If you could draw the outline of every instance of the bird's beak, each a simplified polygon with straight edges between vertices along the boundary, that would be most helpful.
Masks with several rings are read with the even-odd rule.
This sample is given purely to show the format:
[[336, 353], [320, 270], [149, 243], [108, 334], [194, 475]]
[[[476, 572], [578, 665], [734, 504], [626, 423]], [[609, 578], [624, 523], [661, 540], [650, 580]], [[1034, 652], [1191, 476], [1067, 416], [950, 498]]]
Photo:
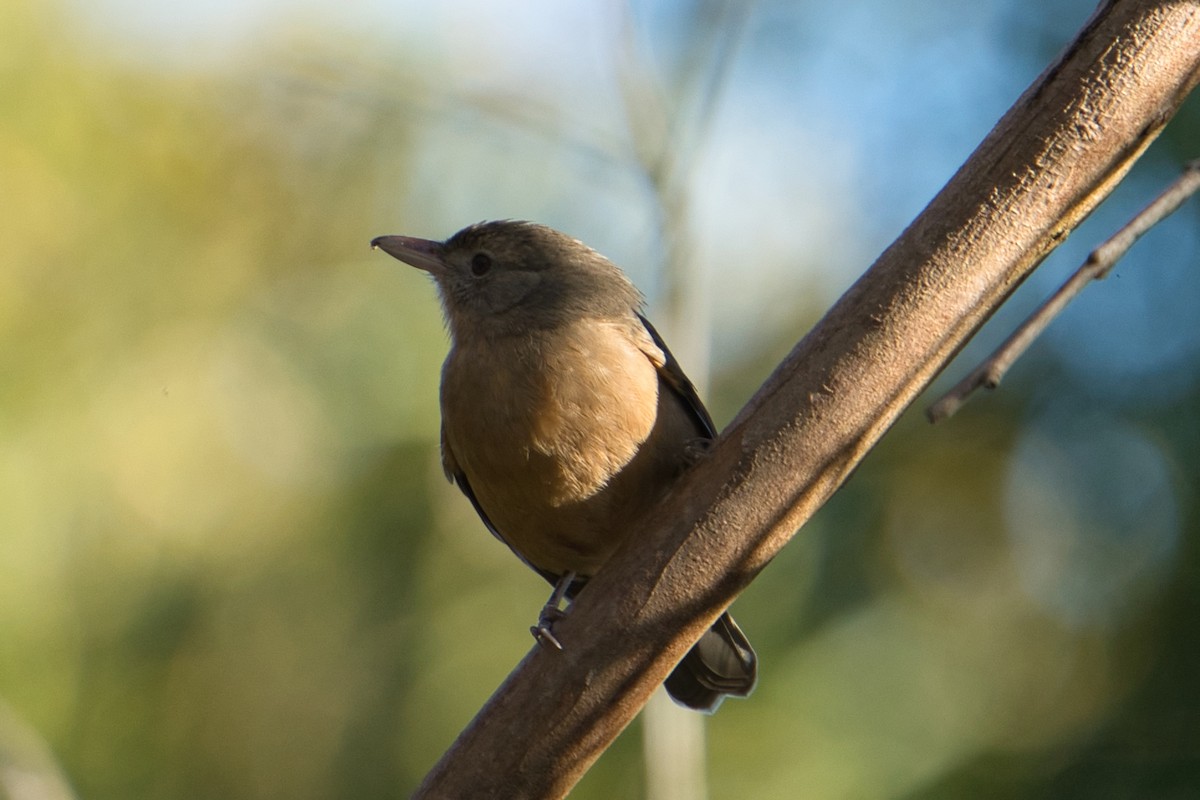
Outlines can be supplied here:
[[374, 238], [371, 242], [372, 249], [379, 249], [399, 260], [414, 267], [427, 271], [436, 276], [444, 274], [448, 267], [442, 256], [442, 243], [418, 238], [396, 235], [386, 235]]

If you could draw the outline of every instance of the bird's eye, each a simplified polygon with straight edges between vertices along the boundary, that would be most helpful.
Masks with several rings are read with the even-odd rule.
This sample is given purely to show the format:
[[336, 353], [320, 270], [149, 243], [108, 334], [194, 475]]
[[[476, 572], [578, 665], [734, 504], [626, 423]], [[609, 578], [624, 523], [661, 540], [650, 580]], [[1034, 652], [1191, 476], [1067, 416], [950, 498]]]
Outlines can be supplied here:
[[492, 257], [483, 252], [479, 252], [472, 257], [471, 264], [471, 271], [476, 276], [481, 276], [486, 274], [492, 269], [493, 263]]

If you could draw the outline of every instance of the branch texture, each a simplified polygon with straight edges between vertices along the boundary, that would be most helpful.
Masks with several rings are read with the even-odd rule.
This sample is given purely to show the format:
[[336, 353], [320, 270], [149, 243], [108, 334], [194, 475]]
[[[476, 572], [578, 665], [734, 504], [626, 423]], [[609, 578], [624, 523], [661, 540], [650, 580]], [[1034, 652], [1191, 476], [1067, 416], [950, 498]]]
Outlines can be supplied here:
[[691, 470], [645, 524], [646, 535], [629, 542], [590, 583], [555, 630], [566, 649], [556, 653], [534, 648], [428, 775], [417, 798], [538, 798], [563, 796], [634, 716], [684, 653], [843, 481], [905, 408], [1038, 263], [1109, 193], [1174, 113], [1200, 76], [1200, 8], [1195, 3], [1116, 0], [1101, 7], [1059, 59], [1028, 89], [932, 203], [787, 357], [720, 439], [708, 458]]

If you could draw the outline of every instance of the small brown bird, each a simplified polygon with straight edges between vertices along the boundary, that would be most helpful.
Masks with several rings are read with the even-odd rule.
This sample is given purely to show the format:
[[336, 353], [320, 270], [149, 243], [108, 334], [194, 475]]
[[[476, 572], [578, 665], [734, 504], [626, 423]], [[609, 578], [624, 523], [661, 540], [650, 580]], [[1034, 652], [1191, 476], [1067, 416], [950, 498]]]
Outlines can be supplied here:
[[[636, 534], [636, 523], [661, 498], [693, 458], [698, 444], [715, 438], [715, 427], [695, 390], [654, 328], [639, 312], [643, 298], [617, 266], [581, 242], [545, 226], [519, 221], [495, 221], [468, 226], [442, 243], [403, 236], [378, 236], [371, 245], [432, 275], [438, 288], [452, 341], [441, 382], [442, 458], [447, 477], [460, 487], [491, 532], [556, 588], [532, 632], [545, 645], [561, 648], [551, 629], [563, 599], [569, 602], [626, 538]], [[735, 621], [725, 612], [664, 682], [669, 694], [680, 704], [699, 710], [714, 711], [725, 695], [747, 696], [757, 678], [756, 654]]]

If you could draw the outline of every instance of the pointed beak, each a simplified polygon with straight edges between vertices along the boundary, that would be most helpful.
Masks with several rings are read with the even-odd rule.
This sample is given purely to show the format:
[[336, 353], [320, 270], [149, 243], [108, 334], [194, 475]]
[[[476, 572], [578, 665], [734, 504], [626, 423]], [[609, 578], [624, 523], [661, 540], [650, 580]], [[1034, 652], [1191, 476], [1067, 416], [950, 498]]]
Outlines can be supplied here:
[[448, 267], [442, 256], [442, 243], [434, 241], [411, 237], [395, 235], [388, 235], [375, 238], [370, 242], [372, 249], [378, 249], [409, 265], [428, 272], [436, 276], [444, 274]]

